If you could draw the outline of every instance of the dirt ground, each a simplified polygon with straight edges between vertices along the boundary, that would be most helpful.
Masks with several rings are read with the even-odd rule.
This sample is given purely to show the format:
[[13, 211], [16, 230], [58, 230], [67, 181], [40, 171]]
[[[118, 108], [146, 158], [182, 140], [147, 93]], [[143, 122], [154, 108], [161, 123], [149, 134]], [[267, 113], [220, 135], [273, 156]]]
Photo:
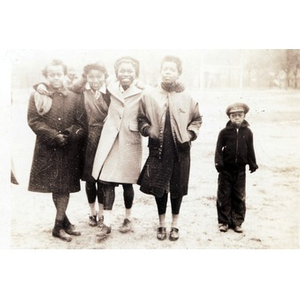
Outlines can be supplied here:
[[[55, 216], [55, 211], [50, 194], [28, 193], [27, 188], [35, 137], [29, 128], [26, 121], [27, 105], [30, 91], [13, 91], [14, 102], [12, 106], [12, 157], [19, 185], [11, 185], [10, 190], [10, 226], [8, 226], [9, 237], [7, 247], [13, 249], [295, 249], [299, 248], [299, 201], [300, 197], [299, 162], [300, 91], [272, 90], [241, 91], [237, 90], [193, 91], [195, 98], [199, 100], [203, 123], [198, 139], [193, 143], [189, 193], [183, 200], [179, 225], [181, 237], [174, 243], [168, 240], [160, 241], [156, 240], [157, 216], [156, 207], [153, 197], [140, 192], [138, 186], [135, 186], [135, 199], [132, 213], [134, 229], [132, 233], [122, 234], [117, 230], [123, 221], [124, 213], [121, 187], [117, 188], [111, 236], [102, 242], [96, 242], [97, 229], [89, 227], [87, 223], [89, 210], [83, 183], [81, 192], [71, 195], [68, 211], [68, 216], [82, 233], [80, 237], [75, 237], [69, 244], [51, 236], [51, 232]], [[216, 140], [219, 132], [225, 125], [228, 119], [224, 111], [228, 105], [237, 101], [245, 101], [250, 107], [250, 111], [246, 118], [253, 132], [257, 161], [259, 168], [256, 173], [250, 174], [247, 170], [247, 210], [243, 234], [238, 234], [230, 230], [225, 234], [218, 231], [216, 208], [217, 174], [214, 168], [214, 153]], [[167, 209], [167, 221], [170, 226], [171, 216], [170, 207]], [[147, 155], [147, 148], [144, 147], [144, 160]]]

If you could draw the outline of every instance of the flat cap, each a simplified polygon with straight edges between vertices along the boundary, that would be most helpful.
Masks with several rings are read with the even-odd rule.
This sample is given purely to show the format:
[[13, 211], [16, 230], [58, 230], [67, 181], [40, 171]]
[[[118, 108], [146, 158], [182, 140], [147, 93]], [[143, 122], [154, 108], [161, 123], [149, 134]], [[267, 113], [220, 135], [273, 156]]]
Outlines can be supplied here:
[[226, 110], [226, 114], [229, 116], [232, 113], [241, 112], [245, 112], [243, 113], [247, 114], [250, 108], [249, 107], [249, 106], [244, 103], [243, 103], [237, 102], [239, 103], [235, 103], [228, 106]]

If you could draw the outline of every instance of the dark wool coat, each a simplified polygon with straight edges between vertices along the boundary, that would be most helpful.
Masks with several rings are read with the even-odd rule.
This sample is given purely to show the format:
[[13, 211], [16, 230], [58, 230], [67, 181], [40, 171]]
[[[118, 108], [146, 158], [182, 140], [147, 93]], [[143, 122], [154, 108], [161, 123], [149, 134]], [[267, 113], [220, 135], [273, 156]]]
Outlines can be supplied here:
[[108, 92], [104, 93], [101, 92], [99, 97], [100, 98], [96, 99], [94, 94], [90, 89], [82, 91], [82, 97], [85, 104], [86, 111], [88, 120], [88, 134], [85, 143], [84, 166], [82, 180], [92, 182], [96, 180], [92, 176], [92, 172], [94, 160], [95, 155], [105, 120], [107, 116], [108, 109], [110, 101], [110, 96]]
[[227, 124], [225, 128], [220, 132], [218, 137], [215, 154], [215, 165], [218, 171], [221, 171], [222, 169], [233, 170], [244, 169], [245, 165], [249, 164], [250, 171], [255, 171], [258, 167], [256, 163], [256, 160], [253, 142], [253, 135], [252, 131], [248, 128], [249, 124], [245, 119], [239, 129], [234, 126], [230, 120]]
[[[50, 111], [43, 115], [39, 114], [37, 110], [34, 97], [34, 93], [30, 96], [28, 111], [28, 123], [30, 127], [36, 135], [36, 141], [29, 182], [29, 191], [49, 193], [71, 193], [80, 191], [80, 179], [82, 171], [82, 146], [83, 139], [86, 133], [87, 122], [84, 104], [79, 95], [65, 89], [59, 91], [52, 91], [52, 105]], [[59, 132], [68, 134], [68, 143], [64, 146], [59, 146], [55, 138]]]

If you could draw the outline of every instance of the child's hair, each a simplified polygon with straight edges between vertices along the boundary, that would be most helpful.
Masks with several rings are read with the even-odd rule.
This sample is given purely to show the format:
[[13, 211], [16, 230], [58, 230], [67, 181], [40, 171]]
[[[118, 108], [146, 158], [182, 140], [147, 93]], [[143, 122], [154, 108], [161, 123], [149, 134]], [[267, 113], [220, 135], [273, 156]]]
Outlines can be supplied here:
[[53, 60], [48, 64], [45, 67], [42, 71], [42, 75], [45, 77], [47, 77], [48, 67], [51, 66], [57, 66], [61, 65], [63, 68], [64, 75], [68, 74], [67, 73], [67, 67], [61, 60], [55, 59]]
[[137, 78], [139, 75], [139, 73], [140, 65], [138, 60], [132, 57], [128, 56], [125, 56], [120, 58], [115, 62], [114, 67], [116, 75], [117, 75], [118, 71], [119, 68], [121, 64], [125, 62], [126, 63], [130, 63], [134, 66], [136, 75]]
[[164, 57], [161, 63], [161, 70], [162, 68], [164, 63], [167, 62], [174, 62], [176, 64], [179, 75], [183, 74], [182, 73], [182, 62], [180, 58], [175, 56], [174, 56], [169, 55]]
[[105, 78], [109, 77], [108, 76], [107, 70], [106, 70], [105, 66], [99, 63], [91, 63], [93, 64], [89, 64], [85, 66], [84, 65], [83, 73], [83, 77], [86, 77], [88, 73], [92, 70], [97, 70], [101, 72], [105, 75]]

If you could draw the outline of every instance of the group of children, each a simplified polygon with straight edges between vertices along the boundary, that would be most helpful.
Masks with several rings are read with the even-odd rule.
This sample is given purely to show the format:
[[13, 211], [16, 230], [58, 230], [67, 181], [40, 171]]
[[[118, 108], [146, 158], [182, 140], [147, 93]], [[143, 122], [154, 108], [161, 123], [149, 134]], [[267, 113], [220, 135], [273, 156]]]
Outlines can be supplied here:
[[[157, 238], [164, 241], [167, 237], [166, 220], [167, 201], [170, 196], [172, 215], [172, 221], [168, 239], [175, 242], [179, 237], [178, 219], [183, 196], [187, 195], [190, 169], [190, 155], [191, 143], [197, 138], [202, 122], [198, 104], [178, 81], [182, 71], [182, 62], [178, 57], [166, 56], [161, 63], [161, 83], [155, 87], [144, 87], [138, 80], [140, 66], [139, 61], [126, 55], [115, 62], [115, 79], [108, 81], [108, 75], [105, 67], [100, 63], [89, 64], [84, 67], [82, 79], [77, 83], [66, 86], [67, 67], [61, 61], [55, 60], [49, 63], [42, 72], [47, 82], [36, 85], [29, 102], [28, 115], [28, 124], [37, 136], [29, 183], [29, 191], [51, 193], [56, 210], [56, 215], [52, 235], [69, 242], [72, 238], [81, 234], [69, 220], [66, 214], [70, 194], [80, 190], [80, 180], [85, 181], [86, 194], [90, 209], [89, 225], [98, 227], [96, 236], [99, 242], [111, 234], [112, 211], [115, 198], [115, 187], [122, 185], [125, 210], [124, 219], [118, 231], [125, 233], [132, 231], [131, 211], [134, 198], [133, 184], [139, 184], [141, 192], [153, 195], [156, 202], [159, 220], [157, 231]], [[245, 199], [245, 166], [249, 164], [251, 173], [257, 169], [253, 144], [253, 136], [245, 117], [249, 107], [241, 102], [228, 107], [226, 112], [230, 119], [225, 128], [220, 132], [217, 143], [215, 158], [215, 166], [219, 173], [217, 205], [219, 228], [223, 233], [230, 228], [241, 233], [246, 210]], [[148, 137], [149, 154], [144, 166], [141, 165], [142, 157], [142, 136]]]

